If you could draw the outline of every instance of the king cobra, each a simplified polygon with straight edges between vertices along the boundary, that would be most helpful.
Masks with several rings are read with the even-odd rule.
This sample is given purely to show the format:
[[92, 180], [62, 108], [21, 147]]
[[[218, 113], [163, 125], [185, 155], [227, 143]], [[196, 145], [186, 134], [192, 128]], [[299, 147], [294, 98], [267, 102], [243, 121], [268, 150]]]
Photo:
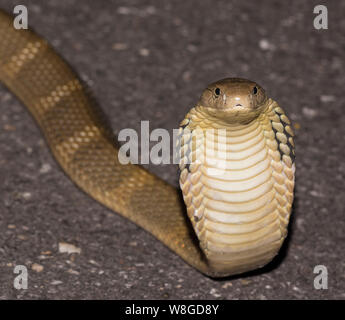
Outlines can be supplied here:
[[[107, 207], [125, 217], [150, 233], [197, 270], [211, 277], [221, 277], [238, 274], [265, 266], [277, 254], [286, 236], [293, 199], [295, 169], [293, 133], [289, 119], [275, 101], [267, 97], [263, 89], [256, 83], [245, 79], [229, 78], [211, 84], [203, 92], [200, 99], [181, 122], [177, 144], [180, 148], [180, 181], [185, 207], [179, 190], [137, 165], [120, 163], [113, 133], [87, 89], [80, 79], [48, 43], [31, 30], [14, 30], [12, 17], [0, 10], [0, 79], [26, 106], [38, 124], [54, 156], [64, 171], [82, 190]], [[214, 142], [211, 149], [208, 142]]]

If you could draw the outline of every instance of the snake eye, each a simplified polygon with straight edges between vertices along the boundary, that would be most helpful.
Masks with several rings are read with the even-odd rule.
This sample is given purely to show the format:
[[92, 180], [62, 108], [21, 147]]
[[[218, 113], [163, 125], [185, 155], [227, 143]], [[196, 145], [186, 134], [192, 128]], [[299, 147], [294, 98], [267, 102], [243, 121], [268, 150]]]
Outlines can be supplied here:
[[253, 88], [253, 94], [257, 94], [258, 90], [256, 86]]
[[216, 96], [219, 96], [221, 92], [220, 89], [221, 88], [216, 88], [215, 91]]

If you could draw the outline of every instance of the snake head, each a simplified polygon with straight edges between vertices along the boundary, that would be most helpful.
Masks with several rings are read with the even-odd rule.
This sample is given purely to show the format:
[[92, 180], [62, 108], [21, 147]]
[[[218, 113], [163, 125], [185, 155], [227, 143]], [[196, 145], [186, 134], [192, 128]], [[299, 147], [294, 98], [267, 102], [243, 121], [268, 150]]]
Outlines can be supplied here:
[[210, 115], [228, 122], [244, 122], [251, 121], [259, 115], [267, 105], [268, 98], [263, 88], [255, 82], [239, 78], [226, 78], [211, 84], [204, 90], [197, 105]]

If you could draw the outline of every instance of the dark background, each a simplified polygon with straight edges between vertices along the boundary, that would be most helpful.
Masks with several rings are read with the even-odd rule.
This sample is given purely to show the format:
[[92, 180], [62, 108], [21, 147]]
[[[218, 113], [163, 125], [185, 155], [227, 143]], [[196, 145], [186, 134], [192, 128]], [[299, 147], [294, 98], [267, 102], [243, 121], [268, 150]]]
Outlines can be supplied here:
[[[239, 76], [258, 81], [286, 111], [294, 123], [296, 132], [297, 174], [296, 200], [288, 238], [278, 257], [263, 270], [237, 277], [214, 281], [194, 270], [145, 231], [101, 206], [82, 192], [67, 178], [53, 159], [39, 131], [26, 110], [4, 87], [0, 85], [0, 298], [5, 299], [87, 299], [147, 299], [318, 299], [345, 299], [344, 220], [345, 134], [344, 95], [345, 1], [322, 1], [329, 11], [329, 30], [313, 29], [313, 9], [320, 1], [145, 1], [134, 0], [120, 1], [56, 1], [0, 1], [0, 7], [12, 11], [15, 4], [26, 4], [29, 11], [29, 25], [46, 38], [89, 85], [109, 118], [116, 133], [123, 128], [140, 128], [140, 120], [150, 120], [150, 128], [177, 128], [179, 122], [198, 99], [202, 89], [210, 82], [229, 76]], [[13, 288], [13, 267], [22, 263], [29, 268], [29, 289], [20, 291]], [[320, 264], [326, 265], [329, 273], [329, 290], [315, 290], [313, 268]], [[149, 166], [149, 169], [177, 186], [176, 166]], [[80, 254], [59, 253], [58, 242], [70, 243], [82, 249]]]

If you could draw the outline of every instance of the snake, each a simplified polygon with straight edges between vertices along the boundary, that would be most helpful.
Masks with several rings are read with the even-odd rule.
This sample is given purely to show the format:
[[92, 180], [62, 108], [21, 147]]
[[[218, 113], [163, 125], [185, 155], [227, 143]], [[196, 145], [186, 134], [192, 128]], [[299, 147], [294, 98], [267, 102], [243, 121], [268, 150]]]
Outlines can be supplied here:
[[14, 29], [12, 16], [0, 9], [0, 81], [26, 106], [38, 125], [55, 159], [69, 178], [81, 189], [98, 202], [131, 221], [151, 234], [196, 270], [212, 278], [223, 277], [241, 274], [265, 266], [277, 255], [286, 237], [294, 197], [295, 167], [294, 134], [290, 120], [277, 102], [267, 96], [263, 88], [255, 82], [241, 78], [227, 78], [210, 84], [202, 93], [201, 97], [180, 123], [177, 144], [179, 152], [179, 190], [139, 165], [130, 163], [124, 164], [119, 160], [119, 150], [114, 133], [106, 117], [85, 84], [48, 42], [31, 29]]

